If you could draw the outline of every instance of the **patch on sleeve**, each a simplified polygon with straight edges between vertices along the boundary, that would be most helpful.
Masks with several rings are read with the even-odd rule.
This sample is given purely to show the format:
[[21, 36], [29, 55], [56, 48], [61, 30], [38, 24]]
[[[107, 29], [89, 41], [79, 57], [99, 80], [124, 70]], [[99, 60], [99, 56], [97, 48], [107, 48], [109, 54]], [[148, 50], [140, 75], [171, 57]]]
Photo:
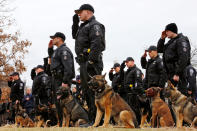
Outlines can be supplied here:
[[190, 69], [189, 72], [190, 72], [190, 76], [193, 76], [194, 71], [192, 70], [194, 69]]
[[182, 46], [185, 47], [187, 47], [188, 43], [184, 42], [182, 42]]
[[138, 70], [136, 71], [137, 77], [140, 77], [141, 72]]
[[182, 42], [183, 50], [185, 53], [187, 51], [187, 47], [188, 43], [184, 42]]
[[101, 35], [100, 34], [100, 26], [98, 25], [94, 25], [94, 30], [96, 31], [95, 34], [97, 36]]
[[63, 56], [67, 55], [67, 51], [63, 51], [62, 55], [65, 55]]
[[20, 85], [19, 89], [22, 90], [24, 85], [23, 83], [20, 83]]

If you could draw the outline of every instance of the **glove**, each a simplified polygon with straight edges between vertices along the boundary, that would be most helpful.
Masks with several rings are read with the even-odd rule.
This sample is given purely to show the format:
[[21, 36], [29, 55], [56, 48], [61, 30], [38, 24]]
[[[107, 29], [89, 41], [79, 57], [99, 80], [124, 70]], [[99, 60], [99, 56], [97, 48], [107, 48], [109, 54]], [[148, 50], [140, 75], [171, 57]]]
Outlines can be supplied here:
[[49, 45], [48, 43], [48, 48], [52, 48], [53, 46], [53, 40], [50, 40]]
[[33, 80], [34, 79], [36, 75], [35, 69], [34, 67], [31, 71], [31, 79]]
[[78, 25], [79, 23], [79, 19], [78, 14], [75, 14], [73, 17], [73, 25]]
[[109, 73], [113, 73], [114, 69], [112, 67], [110, 71], [109, 72]]
[[125, 62], [124, 60], [123, 62], [120, 67], [122, 68], [120, 69], [124, 69], [126, 67]]

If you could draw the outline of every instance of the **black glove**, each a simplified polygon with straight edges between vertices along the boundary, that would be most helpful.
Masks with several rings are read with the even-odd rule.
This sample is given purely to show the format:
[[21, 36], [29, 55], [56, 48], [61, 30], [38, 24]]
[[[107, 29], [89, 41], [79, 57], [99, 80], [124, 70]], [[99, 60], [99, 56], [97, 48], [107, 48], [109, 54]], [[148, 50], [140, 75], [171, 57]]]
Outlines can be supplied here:
[[34, 79], [36, 75], [35, 69], [34, 67], [31, 71], [31, 79], [33, 80]]
[[126, 67], [125, 62], [124, 60], [123, 62], [120, 67], [122, 68], [120, 69], [124, 69]]
[[79, 19], [78, 14], [75, 14], [73, 17], [73, 25], [78, 25], [79, 23]]
[[73, 17], [73, 21], [72, 30], [72, 36], [74, 40], [76, 37], [76, 35], [79, 27], [78, 23], [79, 25], [79, 18], [77, 14], [76, 13]]

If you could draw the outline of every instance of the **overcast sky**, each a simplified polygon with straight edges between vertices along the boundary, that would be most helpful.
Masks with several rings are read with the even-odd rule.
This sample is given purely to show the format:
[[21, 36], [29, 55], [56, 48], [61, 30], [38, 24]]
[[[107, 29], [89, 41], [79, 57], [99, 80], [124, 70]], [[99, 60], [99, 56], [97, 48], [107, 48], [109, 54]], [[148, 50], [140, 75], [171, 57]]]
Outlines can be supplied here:
[[[72, 18], [75, 9], [79, 8], [81, 4], [88, 3], [94, 7], [96, 19], [105, 25], [106, 29], [106, 51], [104, 51], [104, 72], [108, 72], [113, 65], [114, 62], [122, 62], [128, 56], [132, 56], [135, 60], [137, 66], [141, 68], [140, 62], [140, 58], [144, 51], [144, 49], [151, 45], [156, 45], [159, 38], [166, 25], [172, 22], [176, 23], [180, 32], [188, 36], [192, 43], [196, 45], [197, 39], [197, 16], [196, 14], [197, 10], [196, 6], [197, 4], [197, 0], [16, 0], [13, 4], [17, 9], [13, 12], [13, 16], [16, 20], [18, 29], [22, 32], [22, 38], [26, 38], [32, 42], [32, 45], [29, 49], [29, 53], [26, 57], [25, 64], [27, 68], [27, 72], [22, 74], [22, 80], [27, 79], [27, 85], [31, 86], [32, 82], [30, 78], [30, 72], [32, 68], [39, 64], [43, 64], [43, 57], [47, 57], [47, 48], [49, 40], [49, 36], [54, 34], [56, 32], [61, 32], [65, 33], [67, 46], [72, 50], [75, 56], [74, 47], [74, 41], [71, 35]], [[76, 63], [75, 65], [76, 69], [78, 66]]]

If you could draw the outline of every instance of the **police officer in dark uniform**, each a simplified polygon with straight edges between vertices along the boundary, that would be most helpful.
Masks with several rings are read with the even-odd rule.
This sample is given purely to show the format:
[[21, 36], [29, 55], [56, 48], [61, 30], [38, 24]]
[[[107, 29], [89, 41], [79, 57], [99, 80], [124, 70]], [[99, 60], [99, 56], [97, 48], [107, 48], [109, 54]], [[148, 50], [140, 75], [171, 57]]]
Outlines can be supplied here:
[[[57, 32], [54, 36], [50, 36], [50, 37], [52, 40], [50, 41], [48, 50], [49, 56], [51, 59], [51, 63], [50, 68], [52, 75], [52, 79], [53, 93], [55, 100], [56, 105], [59, 118], [60, 122], [60, 127], [62, 124], [62, 111], [60, 108], [59, 102], [57, 100], [56, 93], [58, 89], [62, 86], [63, 87], [70, 87], [72, 80], [75, 76], [74, 64], [73, 55], [71, 51], [66, 45], [64, 42], [65, 40], [65, 36], [63, 33], [59, 32]], [[55, 50], [53, 50], [53, 45], [57, 45], [57, 49]]]
[[[23, 103], [21, 103], [24, 96], [24, 86], [25, 86], [23, 82], [21, 80], [19, 76], [19, 73], [18, 72], [14, 72], [10, 74], [8, 82], [8, 85], [11, 89], [10, 98], [12, 102], [11, 107], [14, 105], [19, 103], [21, 104]], [[13, 107], [12, 110], [12, 121], [15, 121], [15, 111]]]
[[8, 86], [11, 87], [10, 99], [11, 99], [13, 103], [17, 103], [21, 102], [24, 96], [24, 84], [21, 80], [19, 76], [19, 73], [17, 72], [13, 72], [10, 76], [10, 78], [8, 82]]
[[185, 80], [187, 81], [187, 91], [188, 89], [187, 93], [187, 97], [188, 96], [192, 98], [191, 102], [196, 104], [195, 100], [196, 101], [197, 100], [197, 96], [196, 92], [197, 94], [196, 90], [197, 92], [196, 79], [196, 72], [195, 68], [191, 65], [189, 65], [189, 67], [188, 65], [184, 71], [184, 75], [183, 75]]
[[[167, 76], [166, 72], [164, 68], [163, 61], [159, 56], [157, 52], [157, 47], [155, 46], [150, 46], [145, 52], [143, 56], [141, 58], [141, 65], [143, 69], [146, 69], [146, 72], [144, 84], [144, 89], [147, 89], [153, 87], [157, 87], [164, 88], [165, 84], [165, 83], [167, 80]], [[147, 62], [147, 59], [146, 61], [147, 51], [150, 57], [150, 58]], [[162, 91], [160, 96], [163, 100], [164, 98], [164, 97]]]
[[[163, 60], [164, 64], [168, 77], [169, 80], [175, 85], [179, 84], [178, 85], [178, 88], [181, 92], [182, 93], [186, 95], [187, 93], [187, 88], [186, 90], [187, 84], [187, 83], [184, 79], [183, 72], [188, 65], [190, 65], [190, 49], [191, 51], [190, 43], [187, 37], [180, 33], [179, 35], [178, 33], [178, 29], [175, 23], [171, 23], [166, 26], [165, 31], [163, 31], [161, 37], [159, 41], [158, 40], [157, 49], [158, 53], [163, 53]], [[167, 36], [170, 40], [165, 44], [165, 39]]]
[[[135, 113], [139, 124], [141, 121], [141, 116], [140, 107], [139, 103], [140, 104], [138, 95], [140, 95], [144, 93], [142, 79], [142, 73], [140, 69], [135, 65], [134, 60], [132, 57], [128, 57], [121, 65], [121, 70], [120, 68], [121, 76], [121, 80], [123, 76], [121, 75], [124, 75], [124, 87], [127, 94], [127, 102], [133, 110]], [[124, 69], [126, 65], [128, 68], [126, 72], [124, 72]], [[126, 64], [125, 66], [125, 62]]]
[[[102, 51], [106, 50], [105, 49], [105, 29], [104, 25], [98, 22], [95, 18], [94, 13], [94, 9], [91, 5], [87, 4], [83, 4], [78, 10], [75, 10], [75, 14], [76, 13], [73, 17], [72, 35], [75, 40], [75, 51], [77, 55], [76, 60], [77, 62], [80, 66], [80, 73], [83, 90], [87, 97], [86, 96], [86, 101], [88, 105], [89, 111], [89, 117], [90, 121], [94, 122], [96, 114], [96, 108], [94, 102], [94, 93], [88, 87], [87, 81], [89, 81], [89, 75], [92, 76], [101, 74], [102, 70], [103, 70]], [[79, 21], [82, 21], [81, 25], [79, 27]]]
[[32, 94], [35, 98], [35, 105], [40, 105], [38, 104], [44, 105], [48, 105], [51, 101], [50, 97], [51, 99], [52, 95], [51, 97], [51, 91], [50, 80], [48, 76], [44, 71], [44, 66], [40, 65], [39, 65], [35, 68], [36, 76], [34, 77], [32, 89]]
[[[120, 64], [119, 63], [115, 63], [113, 67], [113, 69], [112, 67], [109, 73], [109, 78], [112, 82], [112, 87], [115, 92], [119, 93], [120, 96], [125, 99], [126, 94], [125, 94], [124, 90], [124, 86], [121, 86], [120, 73]], [[115, 72], [115, 73], [112, 72], [116, 71]]]

